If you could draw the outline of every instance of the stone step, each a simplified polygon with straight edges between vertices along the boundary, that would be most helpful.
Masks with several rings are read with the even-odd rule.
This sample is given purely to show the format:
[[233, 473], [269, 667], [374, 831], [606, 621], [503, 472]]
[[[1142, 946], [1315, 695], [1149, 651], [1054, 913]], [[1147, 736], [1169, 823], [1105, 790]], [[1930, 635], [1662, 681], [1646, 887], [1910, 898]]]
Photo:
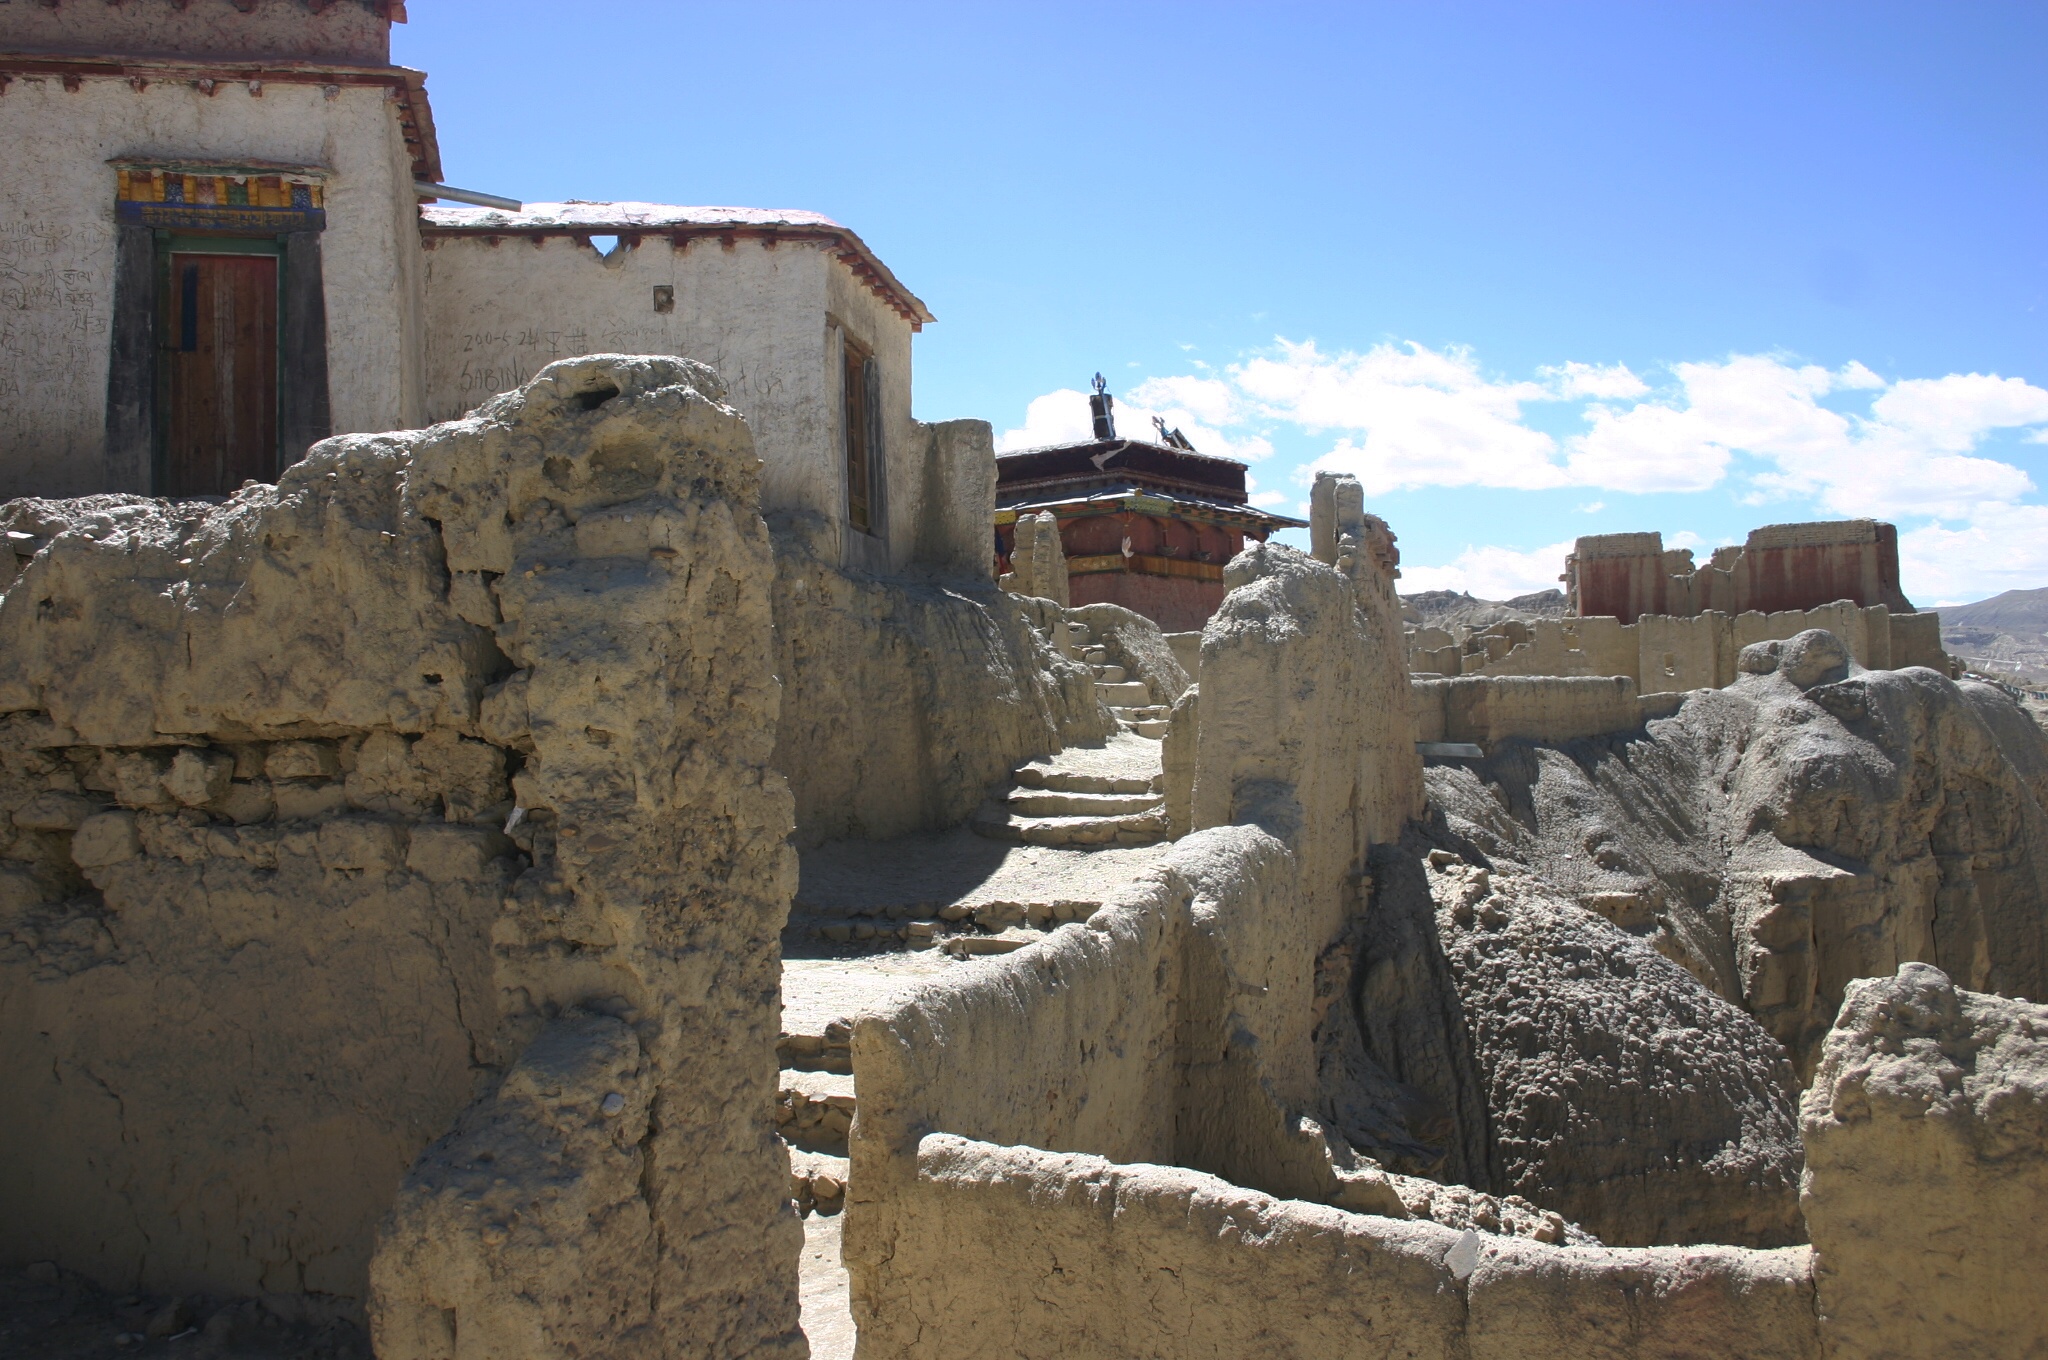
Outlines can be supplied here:
[[801, 1215], [837, 1213], [842, 1208], [850, 1171], [849, 1158], [792, 1147], [790, 1154], [791, 1172], [791, 1197]]
[[1082, 772], [1061, 768], [1056, 765], [1033, 762], [1016, 768], [1015, 778], [1019, 787], [1077, 793], [1122, 794], [1159, 792], [1157, 777], [1116, 776]]
[[777, 1132], [790, 1144], [813, 1151], [845, 1156], [847, 1139], [857, 1107], [852, 1074], [786, 1069], [781, 1072], [777, 1103]]
[[1095, 646], [1083, 647], [1082, 656], [1084, 661], [1092, 665], [1108, 665], [1108, 653], [1106, 648]]
[[857, 919], [793, 915], [790, 926], [819, 940], [834, 944], [874, 945], [885, 948], [921, 948], [929, 946], [940, 923], [928, 916], [895, 918], [890, 919]]
[[1070, 641], [1076, 645], [1082, 645], [1088, 643], [1092, 636], [1092, 630], [1088, 625], [1076, 623], [1068, 623], [1068, 630]]
[[1146, 811], [1162, 805], [1162, 797], [1149, 791], [1129, 793], [1113, 792], [1102, 793], [1020, 788], [1011, 791], [1004, 800], [1012, 814], [1033, 817], [1109, 816]]
[[1001, 803], [986, 802], [970, 822], [971, 830], [987, 838], [1047, 846], [1145, 845], [1167, 839], [1169, 829], [1163, 808], [1114, 816], [1063, 816], [1033, 817], [1016, 815]]
[[970, 904], [957, 902], [943, 910], [948, 919], [973, 926], [986, 934], [1001, 934], [1027, 924], [1031, 929], [1049, 931], [1065, 923], [1086, 921], [1101, 905], [1097, 900], [1059, 899], [1051, 901], [1018, 901], [996, 900]]
[[1128, 729], [1143, 737], [1162, 741], [1170, 729], [1170, 724], [1164, 720], [1140, 720], [1127, 724]]
[[1120, 719], [1129, 721], [1142, 720], [1162, 720], [1170, 718], [1172, 710], [1170, 705], [1151, 704], [1134, 706], [1112, 705], [1110, 710]]
[[1011, 929], [995, 935], [964, 935], [948, 939], [944, 946], [947, 952], [963, 958], [1001, 955], [1018, 950], [1047, 937], [1041, 932], [1019, 929]]
[[823, 1027], [823, 1033], [784, 1032], [779, 1036], [777, 1050], [778, 1063], [787, 1071], [792, 1069], [828, 1074], [850, 1075], [852, 1070], [850, 1049], [851, 1025], [844, 1020], [835, 1020]]
[[1114, 706], [1149, 706], [1154, 702], [1148, 686], [1142, 679], [1117, 683], [1099, 684], [1095, 687], [1099, 697], [1107, 704]]
[[1111, 684], [1123, 682], [1126, 677], [1125, 669], [1117, 665], [1096, 665], [1094, 669], [1096, 681], [1100, 684]]

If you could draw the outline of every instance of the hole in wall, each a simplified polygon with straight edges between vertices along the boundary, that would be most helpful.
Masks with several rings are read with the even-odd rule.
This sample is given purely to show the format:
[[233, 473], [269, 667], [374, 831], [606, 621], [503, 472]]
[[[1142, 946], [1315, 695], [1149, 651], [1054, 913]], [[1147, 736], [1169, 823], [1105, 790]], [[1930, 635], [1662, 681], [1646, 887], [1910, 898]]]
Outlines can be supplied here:
[[603, 257], [608, 257], [616, 251], [619, 245], [620, 239], [617, 235], [594, 235], [589, 238], [590, 245]]
[[573, 398], [582, 410], [589, 411], [597, 408], [606, 402], [620, 395], [620, 389], [614, 385], [607, 384], [584, 392], [577, 393]]

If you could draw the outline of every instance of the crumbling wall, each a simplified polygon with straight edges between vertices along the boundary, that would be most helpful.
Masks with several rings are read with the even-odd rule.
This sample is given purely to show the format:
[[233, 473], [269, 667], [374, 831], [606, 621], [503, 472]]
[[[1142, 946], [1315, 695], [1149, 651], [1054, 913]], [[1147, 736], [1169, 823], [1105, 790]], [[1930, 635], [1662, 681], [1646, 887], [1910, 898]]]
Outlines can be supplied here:
[[1204, 629], [1201, 657], [1202, 694], [1190, 815], [1195, 828], [1243, 823], [1258, 824], [1291, 846], [1301, 863], [1303, 890], [1313, 907], [1309, 928], [1318, 947], [1334, 938], [1355, 905], [1355, 885], [1372, 844], [1394, 841], [1423, 804], [1390, 541], [1381, 522], [1364, 514], [1356, 479], [1319, 476], [1315, 494], [1320, 549], [1330, 555], [1328, 563], [1275, 544], [1252, 544], [1225, 568], [1232, 591]]
[[983, 582], [993, 579], [994, 562], [990, 528], [994, 512], [996, 476], [992, 429], [985, 420], [954, 420], [932, 423], [914, 422], [913, 431], [925, 441], [922, 485], [917, 508], [914, 560], [919, 569], [940, 576]]
[[[786, 1211], [787, 1166], [772, 1137], [777, 939], [794, 882], [789, 793], [770, 765], [778, 702], [770, 652], [772, 562], [750, 436], [709, 370], [684, 360], [601, 356], [556, 364], [463, 421], [422, 431], [326, 440], [274, 486], [250, 485], [219, 507], [118, 498], [8, 505], [5, 526], [43, 544], [0, 602], [0, 685], [8, 823], [3, 1009], [9, 1101], [0, 1113], [1, 1255], [54, 1258], [127, 1288], [317, 1294], [359, 1317], [373, 1278], [380, 1355], [452, 1357], [452, 1335], [515, 1337], [523, 1355], [589, 1353], [582, 1330], [601, 1312], [607, 1355], [768, 1353], [795, 1347], [797, 1223]], [[504, 1153], [485, 1195], [467, 1154]], [[550, 1199], [575, 1184], [590, 1215]], [[616, 1288], [615, 1310], [591, 1304], [587, 1288]]]
[[2039, 1287], [2039, 1264], [2048, 1250], [2048, 1007], [1959, 989], [1938, 968], [1917, 962], [1851, 986], [1802, 1109], [1807, 1161], [1802, 1201], [1813, 1236], [1821, 1334], [1831, 1356], [2034, 1355], [2048, 1347], [2048, 1298]]
[[1010, 559], [1013, 568], [999, 579], [1003, 588], [1022, 595], [1051, 600], [1065, 607], [1071, 602], [1067, 561], [1056, 517], [1051, 511], [1035, 514], [1020, 514], [1015, 521]]
[[813, 516], [779, 515], [772, 522], [776, 559], [773, 645], [784, 692], [773, 765], [787, 773], [795, 799], [798, 843], [807, 845], [844, 837], [881, 839], [958, 824], [972, 814], [994, 782], [1023, 760], [1105, 737], [1114, 722], [1096, 695], [1089, 667], [1065, 655], [1056, 637], [1033, 626], [1034, 610], [1024, 599], [967, 576], [880, 578], [838, 570], [827, 524]]
[[[1456, 679], [1417, 679], [1411, 684], [1418, 740], [1491, 744], [1516, 738], [1552, 742], [1639, 727], [1647, 711], [1633, 681], [1625, 677], [1505, 677], [1475, 676]], [[1657, 699], [1647, 710], [1663, 717], [1664, 703]]]
[[933, 1132], [921, 1141], [908, 1205], [922, 1231], [900, 1241], [893, 1268], [922, 1284], [883, 1333], [863, 1317], [861, 1343], [882, 1353], [950, 1360], [1100, 1355], [1212, 1357], [1381, 1354], [1463, 1360], [1645, 1360], [1649, 1357], [1738, 1355], [1763, 1360], [1812, 1360], [1820, 1354], [1807, 1249], [1559, 1247], [1420, 1221], [1402, 1221], [1268, 1196], [1199, 1172], [988, 1143]]
[[1873, 670], [1924, 664], [1947, 675], [1951, 668], [1929, 614], [1893, 614], [1883, 605], [1865, 607], [1843, 600], [1803, 610], [1731, 614], [1710, 610], [1694, 615], [1642, 614], [1626, 625], [1614, 617], [1508, 620], [1467, 636], [1452, 655], [1415, 644], [1410, 662], [1415, 668], [1449, 675], [1626, 676], [1635, 679], [1643, 694], [1728, 686], [1740, 676], [1737, 659], [1743, 647], [1762, 641], [1783, 641], [1816, 627], [1833, 633], [1846, 644], [1857, 663]]

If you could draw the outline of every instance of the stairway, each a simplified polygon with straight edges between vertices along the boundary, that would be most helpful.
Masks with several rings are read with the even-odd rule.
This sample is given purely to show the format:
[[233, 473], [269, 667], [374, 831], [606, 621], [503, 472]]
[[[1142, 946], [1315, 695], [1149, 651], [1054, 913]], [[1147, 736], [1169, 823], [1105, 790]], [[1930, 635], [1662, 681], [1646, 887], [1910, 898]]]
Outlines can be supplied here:
[[1169, 838], [1170, 828], [1165, 812], [1158, 742], [1139, 734], [1119, 733], [1100, 746], [1069, 748], [1054, 756], [1027, 762], [1014, 770], [1010, 789], [985, 803], [969, 825], [983, 837], [1033, 845], [1075, 847], [1149, 845]]
[[1170, 705], [1157, 704], [1145, 680], [1127, 678], [1125, 668], [1109, 663], [1107, 649], [1093, 642], [1090, 628], [1086, 624], [1070, 623], [1068, 629], [1070, 642], [1080, 653], [1082, 660], [1092, 668], [1098, 693], [1124, 728], [1151, 739], [1163, 738], [1167, 730]]

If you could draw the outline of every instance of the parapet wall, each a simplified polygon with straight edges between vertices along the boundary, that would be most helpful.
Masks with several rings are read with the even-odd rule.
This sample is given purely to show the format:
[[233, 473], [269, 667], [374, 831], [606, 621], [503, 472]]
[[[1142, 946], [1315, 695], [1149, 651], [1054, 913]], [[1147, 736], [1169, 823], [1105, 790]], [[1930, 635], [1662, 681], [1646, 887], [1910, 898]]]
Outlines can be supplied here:
[[709, 369], [682, 359], [597, 356], [555, 364], [459, 423], [323, 442], [273, 486], [251, 484], [221, 506], [116, 497], [9, 504], [0, 517], [38, 547], [0, 604], [0, 804], [6, 840], [0, 893], [0, 1259], [53, 1259], [119, 1290], [313, 1295], [306, 1307], [371, 1320], [384, 1360], [484, 1351], [533, 1356], [779, 1354], [795, 1350], [798, 1225], [787, 1209], [787, 1161], [772, 1137], [777, 939], [794, 885], [790, 795], [770, 764], [778, 711], [770, 607], [774, 568], [750, 434]]
[[1627, 677], [1472, 676], [1458, 679], [1416, 679], [1411, 683], [1418, 741], [1492, 744], [1512, 739], [1552, 743], [1637, 728], [1649, 718], [1667, 716], [1677, 708], [1677, 695], [1638, 695], [1635, 682]]
[[[1622, 1249], [1557, 1247], [1275, 1198], [1196, 1171], [989, 1143], [935, 1132], [922, 1139], [903, 1217], [916, 1227], [899, 1238], [892, 1270], [923, 1282], [914, 1302], [890, 1297], [882, 1354], [962, 1360], [1089, 1355], [1202, 1357], [1392, 1355], [1463, 1360], [1641, 1360], [1645, 1357], [1730, 1355], [1762, 1360], [1811, 1360], [1819, 1354], [1809, 1250], [1712, 1247]], [[876, 1323], [861, 1318], [864, 1348]]]

